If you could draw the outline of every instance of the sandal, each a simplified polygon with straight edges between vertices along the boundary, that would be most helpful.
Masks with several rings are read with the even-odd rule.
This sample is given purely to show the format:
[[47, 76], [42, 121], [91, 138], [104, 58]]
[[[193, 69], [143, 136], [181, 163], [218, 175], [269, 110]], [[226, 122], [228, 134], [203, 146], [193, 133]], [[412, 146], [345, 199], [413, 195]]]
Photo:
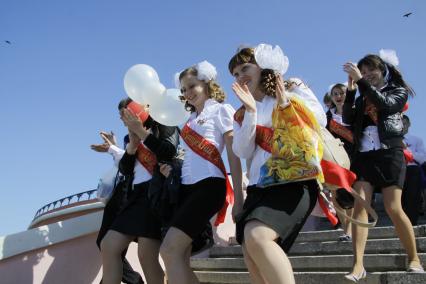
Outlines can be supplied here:
[[344, 277], [348, 280], [352, 282], [357, 283], [361, 280], [365, 278], [366, 278], [367, 274], [366, 270], [364, 268], [363, 270], [359, 275], [349, 274], [345, 275]]
[[347, 235], [348, 234], [344, 234], [338, 237], [338, 241], [344, 242], [346, 241], [350, 241], [352, 240], [351, 236]]
[[407, 269], [407, 272], [414, 273], [423, 273], [425, 272], [422, 266], [420, 265], [421, 266], [415, 265], [409, 265]]

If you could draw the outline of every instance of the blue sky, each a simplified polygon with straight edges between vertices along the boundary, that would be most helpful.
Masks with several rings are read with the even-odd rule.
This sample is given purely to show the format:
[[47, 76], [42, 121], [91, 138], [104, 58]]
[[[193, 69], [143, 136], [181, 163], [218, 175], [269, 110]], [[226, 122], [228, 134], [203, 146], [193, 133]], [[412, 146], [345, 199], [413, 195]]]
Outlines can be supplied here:
[[[119, 100], [126, 96], [123, 86], [123, 77], [128, 68], [137, 63], [149, 64], [156, 69], [163, 84], [169, 88], [173, 87], [173, 73], [205, 59], [216, 65], [219, 73], [219, 81], [229, 95], [227, 101], [235, 107], [240, 106], [229, 88], [233, 80], [227, 69], [228, 61], [240, 44], [257, 44], [263, 42], [280, 45], [291, 61], [287, 75], [300, 77], [308, 83], [321, 100], [331, 83], [347, 81], [341, 65], [347, 61], [356, 61], [368, 53], [376, 53], [382, 48], [396, 49], [400, 61], [400, 68], [407, 81], [418, 94], [411, 102], [408, 113], [412, 121], [412, 133], [425, 139], [424, 111], [426, 91], [424, 66], [426, 66], [426, 39], [424, 35], [426, 24], [426, 1], [411, 1], [368, 0], [356, 1], [253, 1], [207, 1], [77, 0], [69, 1], [47, 0], [1, 0], [0, 5], [0, 92], [2, 109], [0, 113], [1, 153], [0, 168], [0, 235], [26, 230], [37, 209], [47, 203], [71, 194], [95, 188], [100, 175], [112, 166], [110, 156], [93, 152], [88, 145], [100, 142], [99, 130], [112, 130], [121, 138], [126, 132], [118, 117], [116, 106]], [[409, 18], [401, 17], [405, 12], [414, 12]]]

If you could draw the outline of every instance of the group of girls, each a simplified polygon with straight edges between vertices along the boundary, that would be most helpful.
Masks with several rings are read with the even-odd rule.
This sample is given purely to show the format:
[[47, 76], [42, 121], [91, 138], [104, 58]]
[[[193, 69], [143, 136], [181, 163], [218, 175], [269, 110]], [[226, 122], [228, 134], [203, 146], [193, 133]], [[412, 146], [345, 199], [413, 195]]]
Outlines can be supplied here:
[[[413, 230], [400, 205], [401, 188], [404, 172], [402, 149], [402, 123], [399, 115], [411, 91], [397, 70], [374, 55], [368, 55], [356, 65], [351, 63], [344, 64], [344, 70], [349, 76], [348, 92], [342, 86], [339, 100], [334, 100], [335, 107], [328, 119], [322, 107], [310, 89], [300, 79], [283, 79], [289, 61], [279, 48], [261, 44], [254, 48], [241, 48], [229, 61], [229, 71], [235, 79], [232, 89], [242, 105], [236, 112], [231, 105], [225, 103], [225, 94], [216, 80], [216, 68], [206, 61], [193, 65], [178, 74], [176, 83], [181, 90], [186, 109], [192, 114], [182, 129], [161, 125], [150, 117], [144, 122], [126, 108], [120, 110], [121, 118], [129, 130], [129, 142], [119, 164], [120, 171], [131, 178], [127, 191], [127, 202], [102, 240], [103, 284], [120, 283], [122, 270], [121, 254], [133, 240], [138, 242], [138, 256], [148, 284], [167, 283], [199, 283], [189, 264], [193, 243], [216, 214], [215, 226], [223, 222], [227, 205], [234, 202], [232, 216], [236, 223], [236, 238], [241, 245], [252, 283], [294, 283], [295, 279], [287, 254], [317, 201], [320, 184], [324, 178], [318, 162], [321, 158], [321, 147], [317, 130], [330, 124], [331, 120], [352, 130], [354, 140], [346, 146], [353, 156], [353, 170], [358, 178], [354, 187], [366, 200], [370, 199], [374, 188], [382, 189], [386, 209], [408, 254], [410, 270], [421, 270], [421, 265], [416, 251]], [[168, 224], [165, 234], [161, 233], [162, 221], [152, 209], [149, 196], [151, 181], [156, 177], [168, 177], [174, 169], [169, 164], [177, 155], [178, 143], [184, 150], [183, 163], [180, 172], [179, 204]], [[368, 230], [354, 226], [353, 230], [355, 263], [352, 272], [346, 277], [355, 282], [366, 276], [362, 261]], [[249, 180], [246, 199], [243, 200], [241, 158], [246, 160]], [[293, 135], [297, 125], [302, 122], [298, 138], [311, 145], [296, 145], [284, 135]], [[233, 190], [221, 157], [224, 147], [227, 154]], [[367, 220], [367, 214], [355, 203], [354, 216], [360, 220]], [[164, 262], [165, 274], [159, 262], [159, 254]], [[355, 100], [356, 87], [361, 95]], [[301, 166], [304, 171], [292, 171]], [[308, 157], [312, 164], [305, 164]]]

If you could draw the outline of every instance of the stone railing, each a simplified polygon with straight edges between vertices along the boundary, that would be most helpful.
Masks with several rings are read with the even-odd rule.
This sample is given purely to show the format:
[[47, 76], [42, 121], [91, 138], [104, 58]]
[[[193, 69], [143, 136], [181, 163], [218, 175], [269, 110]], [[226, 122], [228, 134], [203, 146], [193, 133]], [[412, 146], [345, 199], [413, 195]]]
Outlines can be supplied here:
[[59, 209], [72, 206], [74, 204], [85, 201], [89, 201], [97, 199], [96, 194], [96, 189], [92, 190], [91, 190], [71, 195], [52, 202], [45, 205], [39, 209], [37, 211], [33, 219], [34, 220], [41, 216], [51, 212], [53, 211], [57, 211]]

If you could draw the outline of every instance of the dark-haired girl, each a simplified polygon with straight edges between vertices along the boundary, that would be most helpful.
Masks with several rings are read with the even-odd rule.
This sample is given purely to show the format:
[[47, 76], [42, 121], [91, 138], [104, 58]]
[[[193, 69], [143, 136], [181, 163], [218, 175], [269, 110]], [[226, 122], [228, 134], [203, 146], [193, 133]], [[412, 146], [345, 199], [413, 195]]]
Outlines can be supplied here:
[[[357, 83], [360, 96], [355, 99], [355, 93], [346, 96], [343, 112], [343, 122], [351, 125], [354, 131], [354, 139], [353, 158], [351, 169], [358, 176], [353, 188], [368, 202], [372, 200], [373, 188], [380, 188], [383, 195], [384, 206], [408, 255], [408, 262], [407, 271], [419, 272], [423, 271], [417, 252], [413, 228], [401, 205], [401, 198], [406, 168], [404, 154], [402, 112], [409, 95], [414, 95], [413, 91], [404, 80], [401, 74], [394, 65], [387, 62], [377, 55], [367, 55], [357, 63], [345, 63], [343, 69], [349, 76], [349, 84]], [[356, 282], [367, 276], [363, 263], [363, 257], [368, 233], [368, 229], [358, 226], [353, 226], [353, 233], [354, 265], [351, 273], [345, 276], [349, 280]], [[355, 202], [353, 218], [366, 222], [368, 218], [367, 213], [359, 203]]]

